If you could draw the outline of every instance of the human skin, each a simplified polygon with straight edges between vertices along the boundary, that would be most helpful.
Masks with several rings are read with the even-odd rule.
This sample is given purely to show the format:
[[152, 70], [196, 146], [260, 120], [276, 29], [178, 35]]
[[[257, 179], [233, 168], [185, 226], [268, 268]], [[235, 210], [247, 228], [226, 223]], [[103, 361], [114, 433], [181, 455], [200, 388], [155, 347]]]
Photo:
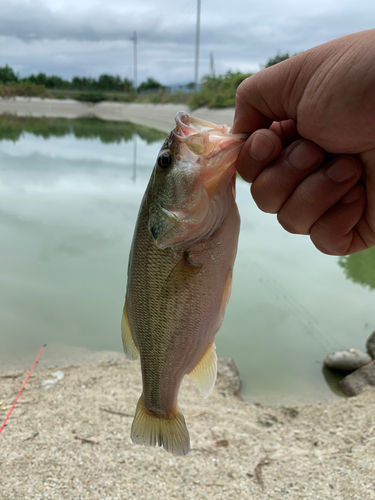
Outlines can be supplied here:
[[238, 171], [245, 180], [252, 183], [250, 191], [260, 210], [276, 214], [281, 225], [289, 232], [308, 235], [320, 251], [333, 255], [346, 255], [375, 246], [375, 30], [369, 30], [340, 38], [316, 47], [259, 72], [242, 82], [237, 91], [233, 132], [251, 134], [241, 151], [237, 164]]

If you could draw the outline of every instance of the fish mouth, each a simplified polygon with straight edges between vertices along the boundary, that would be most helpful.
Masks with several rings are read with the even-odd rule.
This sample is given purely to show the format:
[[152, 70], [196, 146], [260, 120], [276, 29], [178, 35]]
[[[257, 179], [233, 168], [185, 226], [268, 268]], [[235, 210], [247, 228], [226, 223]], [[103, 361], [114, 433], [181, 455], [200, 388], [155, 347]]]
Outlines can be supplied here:
[[229, 133], [229, 128], [226, 124], [221, 125], [217, 125], [207, 121], [199, 119], [195, 117], [184, 111], [181, 111], [176, 114], [175, 121], [176, 123], [175, 134], [186, 136], [203, 132], [212, 132], [214, 131], [218, 134], [225, 134]]
[[217, 125], [207, 121], [196, 118], [185, 112], [181, 111], [175, 116], [176, 126], [173, 133], [179, 147], [179, 157], [188, 159], [200, 167], [200, 178], [210, 198], [215, 191], [218, 185], [221, 181], [227, 185], [230, 179], [235, 173], [235, 163], [239, 154], [239, 150], [248, 137], [248, 134], [234, 134], [230, 133], [230, 128], [226, 125]]

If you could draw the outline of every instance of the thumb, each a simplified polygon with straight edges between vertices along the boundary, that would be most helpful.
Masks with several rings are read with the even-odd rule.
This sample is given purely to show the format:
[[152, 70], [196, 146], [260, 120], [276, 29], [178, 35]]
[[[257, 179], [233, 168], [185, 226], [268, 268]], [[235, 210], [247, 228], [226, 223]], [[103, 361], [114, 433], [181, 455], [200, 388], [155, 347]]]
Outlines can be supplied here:
[[296, 120], [298, 103], [302, 97], [308, 78], [305, 71], [302, 71], [304, 54], [302, 53], [252, 75], [241, 83], [237, 90], [234, 122], [231, 132], [236, 133], [251, 133], [260, 128], [268, 128], [272, 122], [290, 119]]

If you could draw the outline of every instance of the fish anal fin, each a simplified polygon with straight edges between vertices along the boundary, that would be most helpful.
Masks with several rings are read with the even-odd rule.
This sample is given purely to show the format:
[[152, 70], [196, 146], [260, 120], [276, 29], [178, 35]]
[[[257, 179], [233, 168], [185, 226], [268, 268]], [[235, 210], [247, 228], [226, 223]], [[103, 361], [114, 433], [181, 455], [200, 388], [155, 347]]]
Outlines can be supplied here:
[[126, 302], [125, 300], [125, 304], [122, 317], [121, 324], [122, 337], [124, 352], [127, 358], [134, 360], [139, 357], [139, 352], [134, 342], [131, 330], [129, 323], [127, 312]]
[[215, 384], [217, 373], [217, 361], [216, 348], [214, 342], [207, 350], [204, 354], [199, 362], [193, 370], [188, 374], [191, 379], [198, 388], [205, 399], [209, 396], [213, 389]]
[[177, 408], [173, 418], [162, 417], [152, 414], [145, 409], [142, 395], [138, 402], [134, 419], [131, 430], [131, 438], [133, 443], [148, 446], [163, 446], [165, 450], [175, 455], [185, 455], [189, 453], [190, 449], [190, 440], [188, 431], [182, 414]]

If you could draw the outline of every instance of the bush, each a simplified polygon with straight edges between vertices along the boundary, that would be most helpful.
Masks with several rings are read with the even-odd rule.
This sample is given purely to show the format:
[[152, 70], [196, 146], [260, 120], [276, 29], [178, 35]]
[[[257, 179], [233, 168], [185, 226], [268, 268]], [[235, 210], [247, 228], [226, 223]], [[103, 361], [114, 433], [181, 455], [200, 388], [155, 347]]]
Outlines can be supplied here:
[[242, 81], [252, 74], [244, 74], [239, 72], [235, 73], [229, 71], [224, 75], [213, 77], [208, 76], [204, 77], [201, 91], [196, 93], [189, 99], [188, 103], [192, 110], [206, 105], [209, 108], [218, 108], [234, 106], [237, 87]]
[[106, 95], [100, 92], [82, 92], [74, 95], [74, 99], [81, 101], [88, 102], [99, 102], [105, 100], [106, 100]]
[[282, 53], [278, 52], [276, 56], [273, 58], [268, 59], [267, 64], [266, 62], [265, 68], [267, 68], [285, 60], [289, 58], [290, 56], [288, 52], [286, 53]]
[[138, 88], [138, 92], [152, 91], [156, 91], [160, 89], [163, 89], [163, 85], [159, 82], [153, 78], [149, 77], [146, 82], [141, 83], [141, 84]]
[[20, 83], [12, 83], [0, 84], [0, 97], [13, 97], [17, 96], [36, 97], [48, 97], [46, 90], [44, 85], [38, 85], [28, 82], [24, 82]]
[[67, 95], [65, 93], [60, 91], [61, 92], [57, 92], [54, 94], [54, 98], [57, 99], [66, 99], [67, 97]]

